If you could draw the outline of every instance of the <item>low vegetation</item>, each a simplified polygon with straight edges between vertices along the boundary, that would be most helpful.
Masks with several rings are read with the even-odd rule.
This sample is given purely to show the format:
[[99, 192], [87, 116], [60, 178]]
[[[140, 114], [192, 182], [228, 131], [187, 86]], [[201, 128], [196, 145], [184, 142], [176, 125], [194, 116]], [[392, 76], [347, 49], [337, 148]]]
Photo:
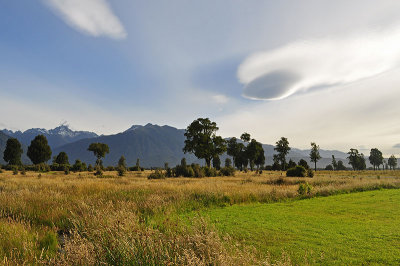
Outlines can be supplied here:
[[[259, 246], [241, 240], [235, 232], [226, 234], [203, 217], [193, 216], [188, 224], [181, 217], [188, 217], [193, 213], [237, 205], [248, 204], [282, 202], [315, 197], [388, 188], [400, 188], [400, 171], [365, 171], [361, 172], [341, 171], [318, 171], [313, 178], [284, 177], [284, 172], [273, 171], [253, 172], [237, 172], [234, 177], [182, 178], [148, 179], [150, 171], [129, 171], [122, 177], [115, 171], [103, 173], [101, 179], [88, 172], [65, 173], [53, 171], [42, 173], [27, 171], [25, 176], [15, 175], [10, 171], [4, 171], [0, 176], [0, 253], [3, 264], [24, 264], [47, 263], [60, 265], [81, 264], [87, 265], [98, 264], [136, 265], [141, 264], [194, 264], [198, 265], [221, 264], [243, 264], [247, 265], [280, 263], [289, 264], [297, 260], [296, 254], [284, 254], [272, 249], [274, 257], [270, 257], [265, 253], [256, 252]], [[275, 237], [271, 232], [265, 232], [264, 237]], [[167, 170], [157, 170], [164, 175]]]

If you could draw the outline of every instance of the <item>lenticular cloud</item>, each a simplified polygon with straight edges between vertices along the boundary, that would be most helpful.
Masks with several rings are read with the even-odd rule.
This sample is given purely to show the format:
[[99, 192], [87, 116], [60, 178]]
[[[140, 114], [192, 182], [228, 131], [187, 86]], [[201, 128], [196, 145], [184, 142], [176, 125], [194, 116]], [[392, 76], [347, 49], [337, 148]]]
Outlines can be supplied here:
[[243, 96], [252, 99], [263, 99], [276, 100], [285, 98], [299, 91], [306, 91], [312, 88], [321, 88], [339, 84], [345, 84], [372, 77], [397, 67], [400, 61], [400, 27], [395, 27], [386, 30], [369, 32], [343, 38], [329, 38], [295, 42], [277, 49], [265, 52], [256, 53], [250, 56], [239, 66], [238, 73], [239, 80], [244, 86]]

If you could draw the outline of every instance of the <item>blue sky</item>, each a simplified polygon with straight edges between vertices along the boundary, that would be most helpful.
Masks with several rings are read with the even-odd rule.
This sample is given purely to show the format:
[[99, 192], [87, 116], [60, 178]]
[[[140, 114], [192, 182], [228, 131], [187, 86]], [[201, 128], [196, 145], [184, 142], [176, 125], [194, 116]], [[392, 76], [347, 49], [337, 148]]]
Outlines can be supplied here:
[[400, 56], [400, 3], [396, 1], [284, 1], [238, 0], [204, 1], [62, 0], [38, 0], [34, 1], [0, 1], [0, 110], [2, 114], [0, 128], [24, 130], [33, 127], [53, 128], [66, 120], [74, 129], [94, 131], [101, 134], [117, 133], [135, 124], [153, 123], [184, 128], [197, 117], [209, 117], [218, 123], [222, 136], [238, 136], [244, 131], [251, 133], [256, 139], [265, 143], [273, 143], [281, 136], [287, 136], [292, 145], [301, 148], [308, 148], [311, 141], [317, 142], [322, 148], [347, 150], [353, 146], [366, 153], [373, 147], [378, 147], [388, 154], [399, 154], [400, 132], [399, 114]]

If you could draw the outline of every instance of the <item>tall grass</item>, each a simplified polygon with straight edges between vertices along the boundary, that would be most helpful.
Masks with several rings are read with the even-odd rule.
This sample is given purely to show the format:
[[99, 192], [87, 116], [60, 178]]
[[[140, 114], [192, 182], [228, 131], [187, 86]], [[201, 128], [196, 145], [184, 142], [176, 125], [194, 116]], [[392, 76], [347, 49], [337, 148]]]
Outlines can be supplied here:
[[[40, 177], [35, 172], [28, 172], [23, 176], [5, 172], [0, 174], [0, 255], [4, 264], [42, 263], [57, 264], [114, 264], [118, 265], [159, 264], [229, 264], [268, 264], [268, 258], [256, 258], [251, 250], [240, 248], [230, 239], [221, 239], [215, 231], [201, 220], [192, 220], [197, 226], [185, 227], [177, 220], [178, 214], [213, 207], [254, 202], [271, 202], [299, 198], [298, 189], [300, 184], [307, 182], [313, 187], [307, 197], [320, 196], [384, 188], [400, 188], [400, 171], [362, 172], [333, 172], [321, 171], [313, 178], [286, 178], [282, 172], [264, 172], [260, 175], [252, 173], [239, 173], [234, 177], [196, 178], [174, 178], [154, 180], [147, 180], [148, 172], [129, 172], [123, 177], [118, 177], [116, 172], [106, 172], [102, 179], [94, 177], [92, 173], [80, 173], [66, 175], [62, 172], [42, 173]], [[290, 260], [286, 257], [281, 263], [290, 265]]]

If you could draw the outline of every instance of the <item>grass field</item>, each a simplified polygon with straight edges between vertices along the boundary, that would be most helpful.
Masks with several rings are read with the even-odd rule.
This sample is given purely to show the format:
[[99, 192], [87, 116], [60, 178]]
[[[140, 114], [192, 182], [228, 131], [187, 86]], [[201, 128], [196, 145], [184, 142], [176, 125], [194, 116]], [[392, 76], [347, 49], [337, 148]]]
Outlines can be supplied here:
[[[391, 225], [396, 225], [391, 219], [397, 214], [389, 209], [378, 208], [380, 204], [389, 208], [391, 203], [378, 196], [371, 198], [369, 203], [360, 198], [360, 204], [351, 205], [352, 199], [364, 194], [346, 193], [383, 189], [400, 188], [400, 171], [331, 172], [325, 171], [317, 172], [314, 178], [286, 178], [282, 172], [264, 172], [260, 175], [253, 173], [238, 173], [233, 177], [191, 178], [176, 178], [157, 180], [147, 180], [148, 172], [130, 172], [124, 177], [117, 177], [116, 172], [106, 172], [104, 178], [98, 178], [87, 172], [66, 174], [59, 172], [40, 173], [29, 172], [25, 175], [14, 175], [7, 171], [0, 174], [0, 257], [3, 264], [46, 264], [67, 265], [74, 264], [91, 265], [95, 264], [130, 265], [156, 264], [195, 265], [249, 265], [270, 264], [277, 261], [282, 264], [294, 262], [318, 262], [322, 252], [327, 261], [336, 262], [332, 257], [349, 248], [347, 244], [358, 239], [346, 233], [363, 231], [363, 223], [371, 220], [374, 230], [371, 241], [385, 247], [386, 253], [380, 252], [378, 246], [366, 262], [396, 262], [390, 246], [399, 243], [389, 233], [399, 233], [395, 229], [385, 232], [373, 218], [375, 214], [381, 212]], [[349, 205], [359, 209], [353, 220], [340, 219], [343, 237], [331, 230], [330, 236], [337, 236], [331, 244], [318, 238], [318, 232], [334, 228], [335, 214], [345, 216], [346, 204], [332, 207], [330, 214], [325, 207], [336, 198], [349, 200]], [[283, 236], [270, 228], [289, 225], [278, 216], [286, 214], [292, 225]], [[367, 250], [371, 247], [368, 243], [349, 253], [348, 262], [356, 262], [363, 249]], [[188, 218], [194, 212], [221, 219], [221, 223], [216, 224], [200, 217]], [[318, 240], [326, 246], [338, 247], [335, 253], [320, 251]], [[298, 189], [306, 182], [310, 185], [310, 192], [299, 196]], [[247, 220], [240, 216], [242, 206], [246, 206]], [[265, 231], [269, 236], [266, 243], [262, 242], [261, 232]], [[303, 246], [312, 253], [304, 257]], [[279, 211], [280, 206], [294, 211]], [[264, 215], [257, 218], [258, 209]], [[244, 225], [235, 229], [235, 223]], [[315, 226], [325, 223], [326, 228]], [[266, 255], [268, 251], [271, 255], [270, 260]], [[362, 238], [360, 243], [369, 242]], [[184, 222], [178, 217], [186, 217]], [[225, 210], [233, 215], [227, 216]]]
[[300, 264], [347, 265], [351, 264], [364, 265], [376, 264], [387, 265], [400, 265], [400, 190], [380, 190], [320, 198], [315, 198], [284, 203], [264, 204], [236, 205], [224, 208], [215, 208], [203, 212], [221, 232], [230, 234], [236, 241], [245, 245], [252, 245], [263, 255], [270, 254], [273, 260], [280, 259], [285, 251], [294, 264]]

